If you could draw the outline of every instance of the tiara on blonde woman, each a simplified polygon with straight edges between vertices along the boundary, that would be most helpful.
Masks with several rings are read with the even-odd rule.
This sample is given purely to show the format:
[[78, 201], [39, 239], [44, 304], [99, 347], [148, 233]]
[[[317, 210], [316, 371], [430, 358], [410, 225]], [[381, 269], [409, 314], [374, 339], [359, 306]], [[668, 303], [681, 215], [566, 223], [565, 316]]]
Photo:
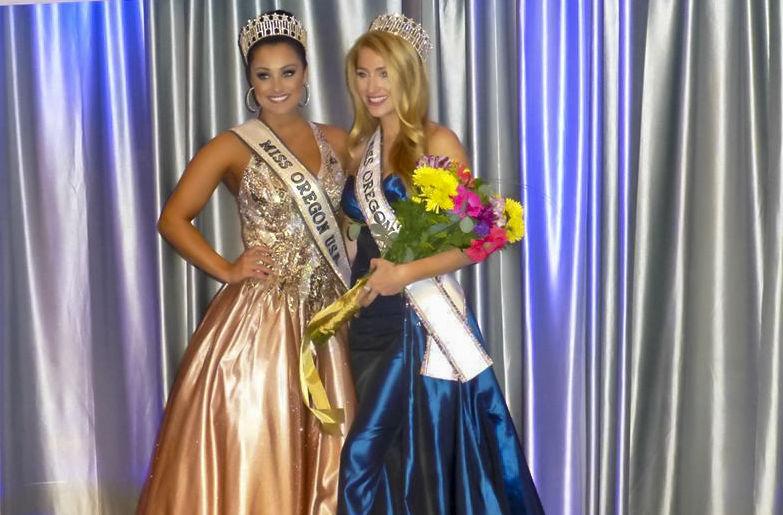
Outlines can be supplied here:
[[369, 30], [388, 32], [397, 35], [412, 45], [420, 57], [423, 62], [426, 61], [429, 54], [433, 47], [428, 34], [418, 22], [401, 14], [384, 14], [375, 18], [371, 24]]
[[262, 39], [274, 36], [284, 36], [289, 37], [301, 43], [303, 47], [306, 47], [306, 39], [307, 35], [303, 25], [296, 17], [290, 15], [275, 13], [268, 13], [259, 15], [252, 19], [248, 20], [247, 24], [240, 30], [239, 37], [239, 45], [245, 62], [247, 62], [248, 54], [253, 45]]

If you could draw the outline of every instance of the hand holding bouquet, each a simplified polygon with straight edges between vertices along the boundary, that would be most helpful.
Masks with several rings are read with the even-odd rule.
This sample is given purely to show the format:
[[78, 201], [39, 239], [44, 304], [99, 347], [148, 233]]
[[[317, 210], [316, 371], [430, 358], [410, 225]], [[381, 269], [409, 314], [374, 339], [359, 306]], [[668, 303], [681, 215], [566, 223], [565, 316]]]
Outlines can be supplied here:
[[[464, 164], [443, 157], [425, 156], [419, 162], [412, 176], [413, 190], [411, 197], [393, 203], [393, 207], [400, 226], [399, 233], [386, 235], [381, 247], [386, 249], [382, 256], [393, 263], [405, 263], [455, 248], [463, 250], [470, 259], [478, 263], [508, 244], [519, 241], [524, 235], [523, 208], [518, 201], [495, 194], [480, 178], [475, 178]], [[358, 299], [369, 276], [365, 276], [336, 302], [320, 311], [309, 323], [307, 331], [311, 340], [317, 343], [325, 341], [360, 309]], [[388, 234], [383, 229], [371, 227], [374, 235]]]
[[483, 261], [492, 253], [502, 249], [506, 244], [519, 241], [524, 234], [523, 208], [519, 202], [495, 194], [463, 164], [445, 158], [426, 156], [420, 160], [412, 176], [414, 192], [410, 198], [398, 201], [393, 206], [401, 227], [400, 232], [393, 236], [383, 257], [395, 263], [407, 262], [454, 248], [462, 249], [475, 262]]

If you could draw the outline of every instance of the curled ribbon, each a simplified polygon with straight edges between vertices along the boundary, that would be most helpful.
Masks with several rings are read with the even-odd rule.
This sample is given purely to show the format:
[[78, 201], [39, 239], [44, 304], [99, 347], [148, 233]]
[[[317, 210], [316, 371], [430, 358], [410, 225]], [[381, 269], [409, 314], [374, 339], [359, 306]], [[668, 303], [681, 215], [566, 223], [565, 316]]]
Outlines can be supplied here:
[[302, 341], [300, 352], [300, 361], [299, 372], [302, 397], [306, 406], [321, 423], [326, 432], [332, 434], [340, 434], [340, 424], [344, 419], [343, 409], [337, 408], [332, 408], [325, 388], [319, 375], [315, 362], [312, 342], [306, 336]]
[[342, 409], [331, 407], [326, 391], [315, 364], [314, 351], [314, 344], [323, 344], [336, 334], [337, 330], [346, 322], [352, 318], [361, 308], [358, 300], [369, 277], [365, 276], [358, 281], [352, 288], [328, 306], [319, 311], [311, 320], [307, 326], [300, 350], [300, 365], [299, 370], [302, 395], [307, 407], [322, 424], [326, 431], [333, 434], [339, 434], [339, 424], [343, 421], [344, 415]]
[[307, 407], [322, 424], [326, 431], [333, 434], [340, 434], [339, 425], [344, 419], [343, 409], [332, 408], [327, 395], [326, 391], [315, 364], [314, 353], [314, 344], [323, 344], [336, 334], [338, 329], [361, 309], [358, 299], [369, 276], [364, 276], [353, 287], [331, 304], [318, 312], [308, 324], [300, 349], [300, 365], [299, 369], [301, 390], [303, 399]]
[[338, 329], [355, 315], [361, 308], [358, 300], [362, 292], [364, 286], [369, 278], [368, 275], [358, 280], [354, 286], [331, 304], [318, 312], [311, 320], [308, 324], [306, 331], [307, 337], [316, 343], [323, 343], [335, 334]]

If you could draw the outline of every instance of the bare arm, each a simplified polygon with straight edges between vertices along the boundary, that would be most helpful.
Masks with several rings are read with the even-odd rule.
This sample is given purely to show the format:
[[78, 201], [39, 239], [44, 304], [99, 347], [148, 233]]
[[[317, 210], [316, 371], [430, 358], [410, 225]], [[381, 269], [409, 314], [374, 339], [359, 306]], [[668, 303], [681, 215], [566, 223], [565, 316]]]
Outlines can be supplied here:
[[[393, 295], [398, 293], [408, 285], [414, 282], [424, 279], [453, 272], [466, 266], [473, 264], [472, 260], [459, 249], [452, 249], [424, 258], [401, 264], [395, 264], [383, 259], [373, 259], [370, 264], [374, 271], [367, 284], [368, 290], [361, 300], [362, 305], [368, 305], [379, 295]], [[465, 163], [469, 162], [465, 151], [455, 134], [447, 128], [436, 126], [429, 132], [427, 153], [434, 155], [445, 156]]]
[[341, 212], [340, 218], [340, 222], [342, 234], [348, 256], [347, 256], [350, 263], [354, 263], [353, 262], [356, 256], [357, 250], [357, 242], [354, 238], [353, 241], [349, 236], [348, 229], [352, 222], [352, 221], [348, 216]]
[[475, 263], [461, 250], [457, 249], [452, 249], [431, 256], [400, 265], [402, 269], [402, 275], [406, 286], [412, 283], [420, 280], [450, 273]]
[[202, 148], [190, 162], [164, 207], [158, 222], [158, 231], [185, 259], [205, 272], [223, 282], [237, 282], [249, 277], [264, 278], [270, 271], [257, 262], [267, 262], [266, 249], [258, 248], [247, 251], [232, 264], [216, 252], [199, 231], [193, 226], [192, 221], [203, 208], [218, 185], [228, 174], [241, 168], [249, 157], [249, 151], [236, 137], [226, 132], [219, 135]]

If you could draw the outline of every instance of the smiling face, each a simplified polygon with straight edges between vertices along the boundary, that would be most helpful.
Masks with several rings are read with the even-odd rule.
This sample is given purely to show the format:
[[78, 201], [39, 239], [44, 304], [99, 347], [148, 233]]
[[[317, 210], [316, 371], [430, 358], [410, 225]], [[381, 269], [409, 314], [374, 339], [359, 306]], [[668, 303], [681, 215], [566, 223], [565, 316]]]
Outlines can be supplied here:
[[249, 68], [250, 83], [254, 87], [255, 97], [261, 107], [262, 112], [273, 114], [287, 114], [296, 109], [303, 93], [303, 88], [307, 78], [306, 67], [297, 53], [290, 44], [281, 42], [270, 44], [263, 44], [252, 52]]
[[356, 61], [355, 90], [373, 118], [382, 118], [395, 113], [392, 83], [384, 60], [378, 53], [367, 47], [359, 48]]

